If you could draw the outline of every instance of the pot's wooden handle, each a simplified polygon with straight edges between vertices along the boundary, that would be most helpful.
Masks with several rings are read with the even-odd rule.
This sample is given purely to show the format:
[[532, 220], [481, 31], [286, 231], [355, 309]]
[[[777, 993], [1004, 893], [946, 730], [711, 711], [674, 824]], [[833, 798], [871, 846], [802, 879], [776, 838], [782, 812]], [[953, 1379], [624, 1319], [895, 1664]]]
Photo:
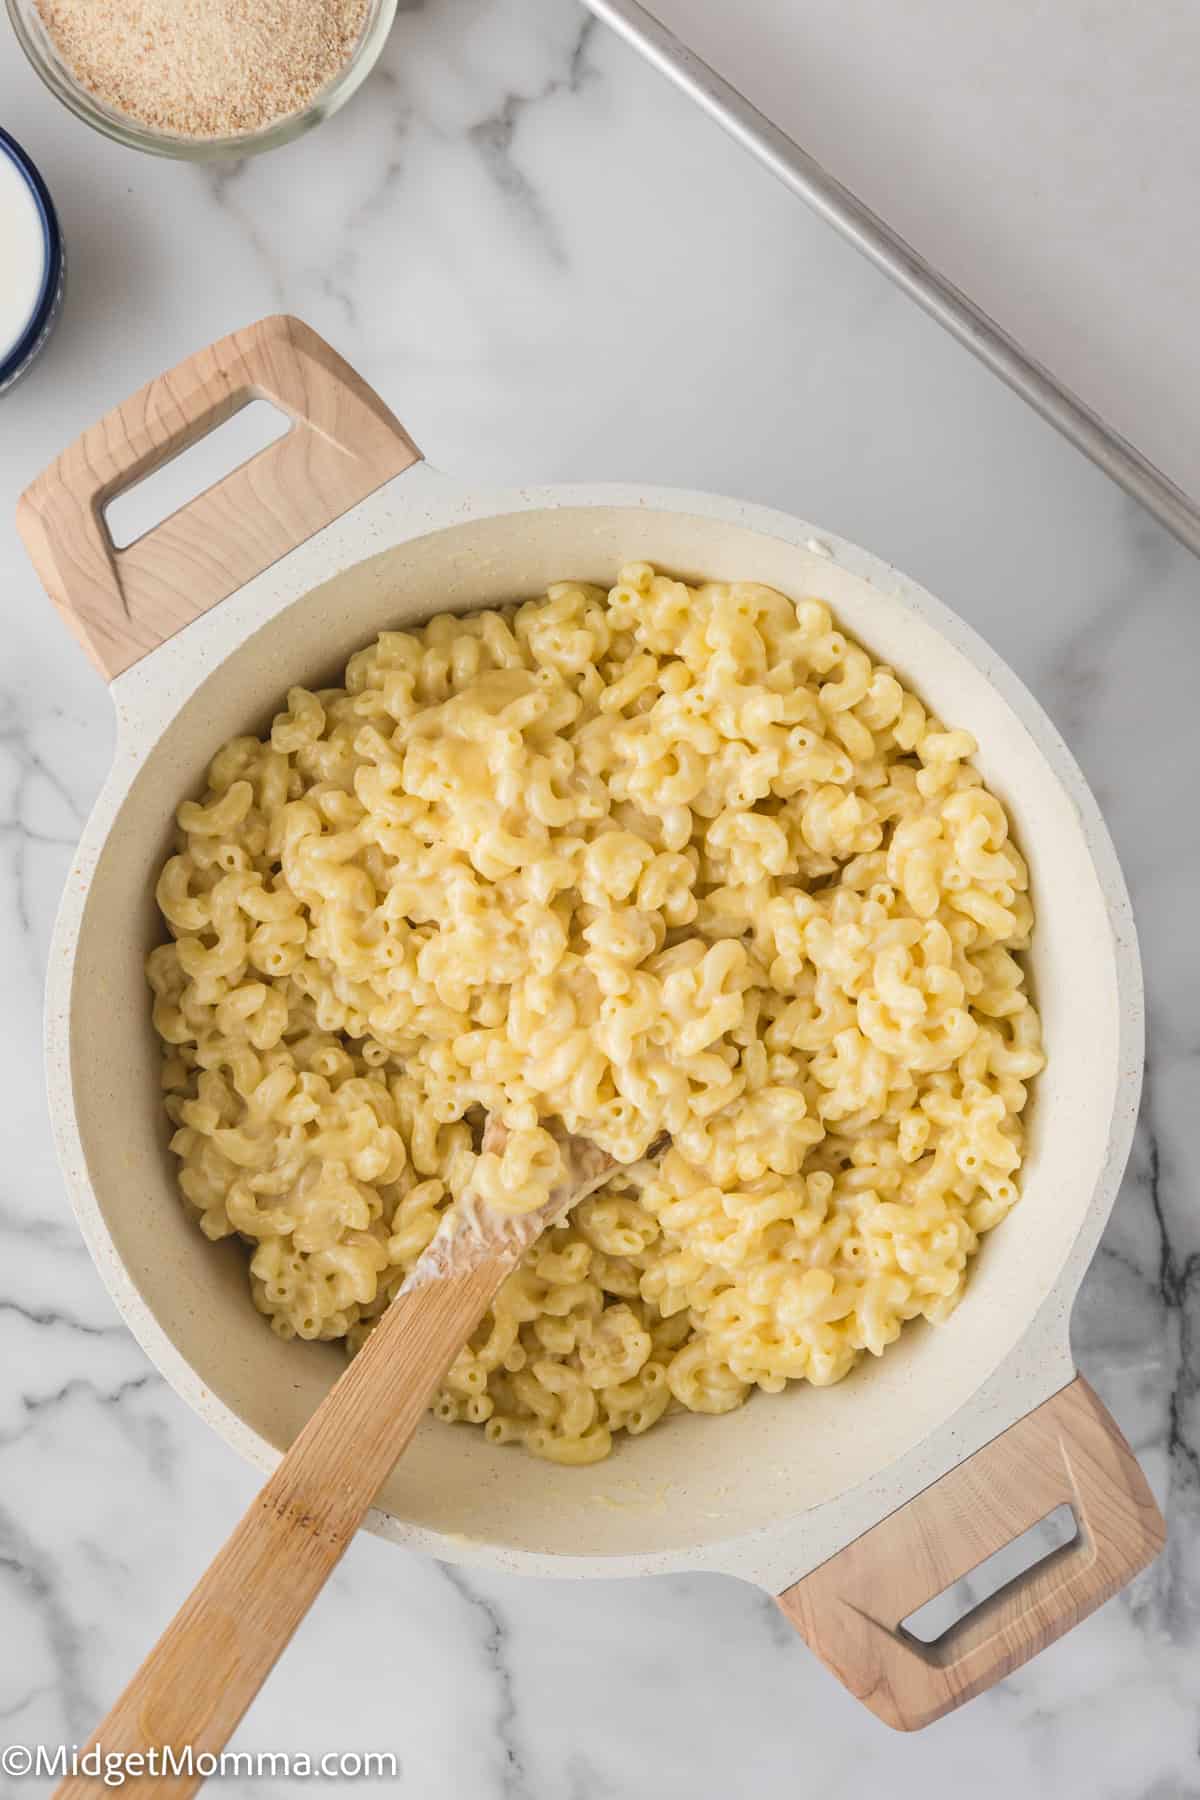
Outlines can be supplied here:
[[[1164, 1522], [1137, 1461], [1112, 1418], [1084, 1380], [1080, 1378], [778, 1597], [778, 1605], [820, 1658], [859, 1699], [894, 1729], [918, 1730], [992, 1686], [1058, 1639], [1115, 1593], [1156, 1556], [1166, 1538]], [[983, 1603], [932, 1644], [924, 1644], [902, 1629], [902, 1621], [1065, 1501], [1071, 1503], [1078, 1526], [1077, 1537]]]
[[[154, 380], [84, 433], [29, 487], [18, 504], [18, 527], [45, 588], [102, 673], [110, 680], [421, 457], [408, 435], [377, 396], [317, 334], [297, 319], [278, 315], [229, 335]], [[288, 432], [128, 547], [117, 551], [105, 524], [104, 509], [113, 498], [210, 432], [255, 398], [269, 401], [293, 421]]]
[[[312, 1417], [84, 1749], [125, 1760], [138, 1800], [186, 1800], [201, 1785], [207, 1765], [199, 1759], [218, 1756], [347, 1548], [379, 1487], [412, 1436], [453, 1357], [480, 1320], [517, 1256], [497, 1253], [475, 1267], [447, 1273], [399, 1295]], [[55, 1800], [99, 1800], [113, 1792], [100, 1775], [69, 1775], [56, 1790]], [[157, 1771], [126, 1762], [157, 1751]], [[169, 1745], [173, 1760], [164, 1765], [161, 1752]]]

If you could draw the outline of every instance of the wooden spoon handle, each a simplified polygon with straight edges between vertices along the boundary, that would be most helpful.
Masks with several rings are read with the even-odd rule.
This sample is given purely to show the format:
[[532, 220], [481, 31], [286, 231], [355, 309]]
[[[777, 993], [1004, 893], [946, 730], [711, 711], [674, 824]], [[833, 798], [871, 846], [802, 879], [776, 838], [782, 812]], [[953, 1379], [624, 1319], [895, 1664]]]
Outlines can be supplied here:
[[[479, 1322], [517, 1257], [515, 1252], [490, 1257], [477, 1266], [430, 1280], [397, 1296], [362, 1349], [323, 1401], [89, 1742], [107, 1756], [190, 1746], [193, 1758], [221, 1751], [345, 1551], [384, 1478], [408, 1443], [454, 1356]], [[151, 1800], [183, 1800], [199, 1787], [202, 1775], [142, 1775], [137, 1792]], [[96, 1800], [112, 1791], [98, 1777], [70, 1776], [57, 1788], [57, 1800]]]

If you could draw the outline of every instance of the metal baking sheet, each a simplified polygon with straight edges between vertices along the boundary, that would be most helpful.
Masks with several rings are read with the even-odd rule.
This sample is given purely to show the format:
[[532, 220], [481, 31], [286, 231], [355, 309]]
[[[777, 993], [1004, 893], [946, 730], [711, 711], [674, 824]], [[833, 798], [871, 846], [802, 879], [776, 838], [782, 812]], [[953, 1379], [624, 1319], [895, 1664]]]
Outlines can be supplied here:
[[992, 0], [976, 5], [950, 0], [718, 0], [588, 0], [593, 8], [1183, 540], [1200, 553], [1200, 15], [1192, 0]]

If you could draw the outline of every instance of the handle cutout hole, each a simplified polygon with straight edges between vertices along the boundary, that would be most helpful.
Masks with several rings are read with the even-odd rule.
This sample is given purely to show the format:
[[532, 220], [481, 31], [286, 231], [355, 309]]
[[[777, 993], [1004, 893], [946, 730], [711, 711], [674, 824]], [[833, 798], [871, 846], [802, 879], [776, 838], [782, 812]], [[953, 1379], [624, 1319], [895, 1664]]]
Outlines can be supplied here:
[[253, 399], [222, 423], [131, 487], [113, 497], [104, 510], [105, 525], [115, 549], [125, 549], [192, 502], [220, 480], [283, 436], [291, 428], [292, 420], [267, 400]]
[[923, 1604], [901, 1622], [900, 1631], [923, 1646], [936, 1645], [977, 1608], [1015, 1580], [1077, 1540], [1080, 1528], [1071, 1504], [1062, 1502], [1035, 1524], [973, 1568], [966, 1575]]

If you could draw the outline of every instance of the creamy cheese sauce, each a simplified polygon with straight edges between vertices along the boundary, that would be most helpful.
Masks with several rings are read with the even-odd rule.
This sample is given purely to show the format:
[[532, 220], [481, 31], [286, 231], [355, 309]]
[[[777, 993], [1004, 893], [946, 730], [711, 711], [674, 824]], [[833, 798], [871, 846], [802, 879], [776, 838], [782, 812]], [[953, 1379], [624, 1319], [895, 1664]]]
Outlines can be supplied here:
[[[469, 1188], [444, 1215], [435, 1235], [404, 1281], [400, 1293], [409, 1292], [432, 1281], [447, 1280], [476, 1267], [490, 1257], [508, 1256], [514, 1264], [541, 1233], [560, 1220], [576, 1203], [604, 1185], [621, 1167], [585, 1139], [562, 1133], [560, 1140], [564, 1161], [563, 1178], [544, 1205], [529, 1213], [508, 1214], [497, 1211]], [[484, 1136], [484, 1148], [500, 1147], [504, 1130], [490, 1118]]]

